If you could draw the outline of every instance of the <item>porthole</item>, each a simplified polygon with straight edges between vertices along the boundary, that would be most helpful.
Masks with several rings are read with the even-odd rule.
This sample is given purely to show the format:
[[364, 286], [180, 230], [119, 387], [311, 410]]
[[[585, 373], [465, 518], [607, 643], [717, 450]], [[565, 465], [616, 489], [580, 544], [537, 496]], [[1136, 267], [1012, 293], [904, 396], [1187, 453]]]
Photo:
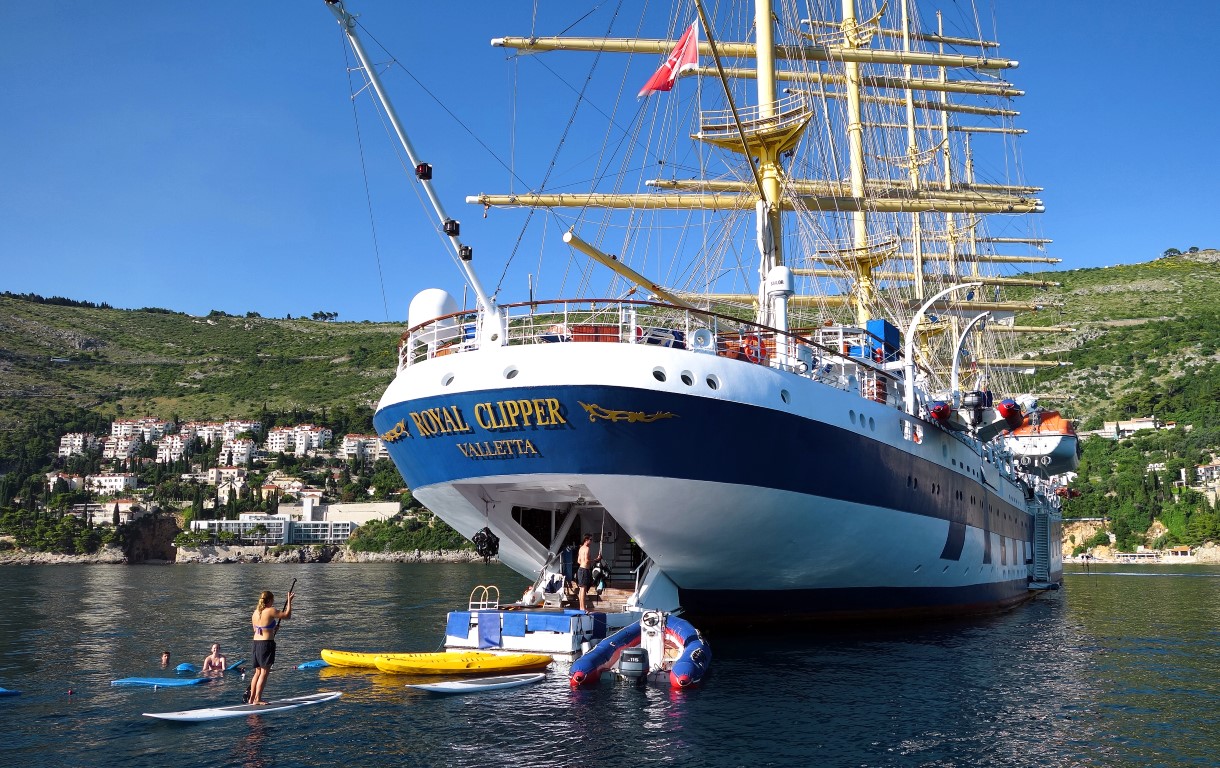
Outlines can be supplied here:
[[653, 377], [660, 382], [665, 382], [667, 379], [665, 372], [662, 368], [655, 368], [652, 372]]
[[516, 367], [511, 366], [504, 370], [504, 377], [507, 379], [513, 379], [518, 375], [519, 371]]
[[780, 395], [781, 400], [786, 404], [790, 403], [790, 394], [787, 389], [781, 390]]
[[913, 572], [916, 573], [917, 573], [921, 570], [922, 566], [923, 565], [920, 565], [916, 566]]
[[706, 378], [705, 382], [708, 387], [713, 390], [718, 390], [720, 386], [719, 378], [714, 375], [710, 375]]
[[916, 477], [914, 478], [913, 479], [913, 487], [918, 490], [918, 478]]
[[869, 417], [868, 421], [869, 429], [875, 431], [875, 420], [873, 417]]
[[849, 419], [852, 424], [856, 424], [856, 414], [854, 410], [849, 410]]
[[448, 386], [452, 384], [455, 377], [451, 372], [443, 376], [441, 382], [443, 386]]
[[682, 383], [688, 386], [693, 386], [694, 378], [692, 374], [688, 371], [683, 371], [680, 375], [680, 379]]

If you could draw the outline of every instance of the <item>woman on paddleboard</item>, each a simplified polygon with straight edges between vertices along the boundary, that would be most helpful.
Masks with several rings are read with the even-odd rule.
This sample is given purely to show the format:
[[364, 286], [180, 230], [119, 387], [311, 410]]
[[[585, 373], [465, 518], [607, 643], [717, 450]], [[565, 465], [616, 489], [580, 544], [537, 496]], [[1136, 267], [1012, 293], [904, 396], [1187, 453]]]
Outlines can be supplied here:
[[275, 660], [276, 646], [274, 639], [281, 621], [291, 618], [294, 593], [289, 590], [283, 610], [274, 608], [274, 594], [269, 591], [262, 591], [251, 619], [254, 631], [251, 655], [254, 669], [250, 684], [248, 701], [252, 704], [268, 704], [261, 698], [271, 667]]

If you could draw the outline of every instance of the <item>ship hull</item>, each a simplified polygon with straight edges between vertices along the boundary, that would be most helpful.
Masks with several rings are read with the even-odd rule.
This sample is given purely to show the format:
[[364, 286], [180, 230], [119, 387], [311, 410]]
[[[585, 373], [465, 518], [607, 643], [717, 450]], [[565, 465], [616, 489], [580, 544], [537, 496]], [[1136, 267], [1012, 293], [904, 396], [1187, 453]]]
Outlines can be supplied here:
[[384, 397], [374, 422], [415, 496], [467, 537], [486, 524], [501, 538], [501, 560], [531, 579], [547, 564], [551, 543], [526, 533], [518, 523], [521, 508], [562, 510], [574, 504], [604, 511], [674, 585], [682, 608], [697, 616], [863, 618], [980, 613], [1001, 610], [1027, 598], [1033, 527], [1022, 491], [961, 441], [928, 425], [920, 425], [921, 441], [908, 440], [911, 417], [851, 392], [762, 366], [687, 351], [627, 345], [573, 344], [514, 348], [441, 358], [404, 369]]

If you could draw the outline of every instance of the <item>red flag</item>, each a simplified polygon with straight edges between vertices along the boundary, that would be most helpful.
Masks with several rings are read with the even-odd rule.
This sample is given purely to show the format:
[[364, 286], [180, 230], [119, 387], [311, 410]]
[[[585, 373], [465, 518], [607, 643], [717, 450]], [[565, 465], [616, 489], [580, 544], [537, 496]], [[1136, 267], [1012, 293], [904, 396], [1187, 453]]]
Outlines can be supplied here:
[[698, 61], [698, 45], [697, 22], [693, 22], [683, 35], [662, 65], [637, 94], [637, 98], [643, 97], [652, 92], [671, 90], [679, 73], [697, 67]]

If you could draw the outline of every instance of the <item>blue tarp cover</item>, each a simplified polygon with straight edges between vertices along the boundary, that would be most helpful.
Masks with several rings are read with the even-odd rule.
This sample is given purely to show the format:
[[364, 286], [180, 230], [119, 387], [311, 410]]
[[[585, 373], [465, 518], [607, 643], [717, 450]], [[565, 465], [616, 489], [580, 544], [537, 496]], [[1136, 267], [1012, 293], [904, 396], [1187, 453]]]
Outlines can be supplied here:
[[489, 611], [491, 612], [479, 612], [478, 631], [478, 648], [482, 649], [489, 648], [496, 648], [501, 646], [501, 624], [499, 612]]
[[446, 634], [450, 636], [468, 637], [470, 621], [470, 613], [465, 611], [455, 611], [448, 614], [446, 630]]
[[532, 613], [528, 615], [528, 626], [530, 631], [551, 631], [567, 633], [572, 631], [572, 619], [570, 615], [560, 615], [552, 614]]
[[515, 637], [524, 637], [526, 633], [526, 614], [518, 612], [505, 612], [502, 616], [502, 632], [504, 636]]

